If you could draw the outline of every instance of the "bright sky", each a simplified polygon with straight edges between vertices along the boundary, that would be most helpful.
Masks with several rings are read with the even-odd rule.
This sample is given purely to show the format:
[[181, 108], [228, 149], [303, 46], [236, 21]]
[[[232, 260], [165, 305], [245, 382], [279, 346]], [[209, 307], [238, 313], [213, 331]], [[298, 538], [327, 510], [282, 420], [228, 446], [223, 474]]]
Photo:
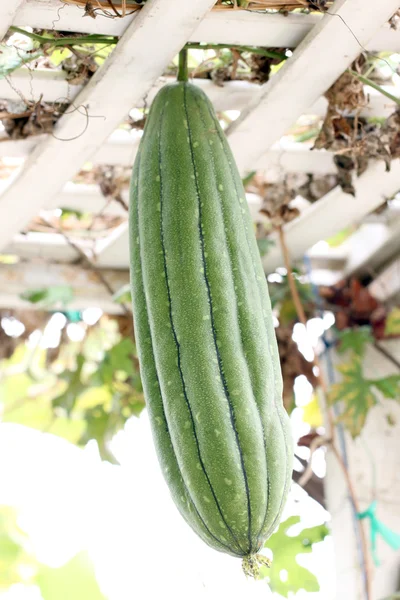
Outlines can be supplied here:
[[[210, 549], [195, 535], [178, 514], [161, 475], [153, 447], [147, 415], [145, 411], [140, 418], [132, 418], [114, 440], [113, 449], [122, 466], [113, 466], [100, 460], [95, 443], [91, 443], [83, 450], [57, 437], [12, 424], [0, 424], [0, 504], [14, 505], [20, 512], [20, 525], [29, 534], [37, 558], [50, 566], [61, 566], [82, 549], [87, 549], [93, 561], [101, 588], [110, 600], [147, 599], [166, 597], [216, 600], [229, 595], [231, 599], [266, 600], [273, 597], [265, 581], [255, 582], [245, 579], [239, 561]], [[320, 576], [321, 592], [317, 594], [298, 593], [295, 600], [333, 600], [334, 583], [332, 542], [330, 538], [316, 546], [313, 555], [304, 556], [300, 562]], [[283, 517], [300, 513], [305, 527], [323, 522], [328, 515], [296, 485]], [[0, 600], [41, 600], [40, 592], [23, 586], [16, 586]]]

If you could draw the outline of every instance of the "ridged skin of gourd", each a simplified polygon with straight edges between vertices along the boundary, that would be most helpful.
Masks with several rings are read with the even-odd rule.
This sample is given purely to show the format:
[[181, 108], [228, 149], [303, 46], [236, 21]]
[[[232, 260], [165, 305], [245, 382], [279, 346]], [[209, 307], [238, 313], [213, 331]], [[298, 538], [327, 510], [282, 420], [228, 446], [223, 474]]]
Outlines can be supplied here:
[[282, 379], [268, 291], [242, 183], [229, 146], [210, 102], [204, 93], [193, 84], [180, 82], [162, 87], [152, 104], [134, 167], [131, 183], [130, 227], [131, 276], [134, 320], [143, 386], [156, 449], [163, 473], [179, 511], [196, 533], [213, 548], [237, 556], [247, 556], [257, 552], [278, 524], [291, 481], [293, 451], [289, 420], [282, 404]]

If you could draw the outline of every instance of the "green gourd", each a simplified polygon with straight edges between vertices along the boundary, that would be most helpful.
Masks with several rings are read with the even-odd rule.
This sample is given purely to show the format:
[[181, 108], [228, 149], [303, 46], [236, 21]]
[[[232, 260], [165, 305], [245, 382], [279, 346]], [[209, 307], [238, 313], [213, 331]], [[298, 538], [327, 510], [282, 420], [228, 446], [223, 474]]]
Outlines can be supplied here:
[[177, 507], [188, 524], [207, 544], [220, 551], [244, 558], [244, 572], [254, 574], [263, 558], [256, 554], [278, 524], [291, 482], [293, 451], [289, 420], [282, 403], [282, 379], [268, 291], [242, 182], [226, 139], [210, 101], [198, 87], [186, 82], [178, 82], [161, 88], [152, 104], [133, 170], [131, 185], [130, 222], [130, 254], [134, 323], [144, 390], [156, 449], [163, 473]]

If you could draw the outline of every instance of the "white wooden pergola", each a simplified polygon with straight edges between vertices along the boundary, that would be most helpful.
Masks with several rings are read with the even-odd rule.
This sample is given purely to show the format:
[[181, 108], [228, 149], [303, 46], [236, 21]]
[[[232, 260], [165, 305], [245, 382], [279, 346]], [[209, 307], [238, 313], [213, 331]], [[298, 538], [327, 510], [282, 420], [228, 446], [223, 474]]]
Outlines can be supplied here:
[[[323, 94], [363, 50], [400, 52], [400, 32], [390, 28], [388, 21], [399, 7], [399, 0], [381, 0], [367, 3], [363, 0], [338, 0], [326, 14], [269, 14], [240, 10], [212, 11], [214, 0], [149, 0], [143, 9], [124, 19], [82, 18], [82, 10], [61, 0], [8, 0], [0, 3], [0, 37], [4, 36], [11, 25], [63, 31], [117, 35], [122, 37], [112, 54], [85, 86], [69, 86], [63, 71], [35, 70], [34, 76], [24, 67], [12, 75], [12, 88], [5, 79], [0, 80], [0, 99], [18, 99], [17, 89], [26, 97], [53, 102], [63, 96], [89, 113], [87, 130], [82, 134], [86, 121], [82, 111], [70, 110], [56, 124], [54, 134], [0, 142], [0, 158], [21, 158], [21, 168], [2, 186], [0, 199], [0, 253], [20, 257], [20, 261], [13, 265], [0, 264], [0, 306], [11, 307], [25, 304], [20, 295], [25, 289], [67, 284], [74, 289], [73, 307], [99, 306], [110, 313], [121, 309], [98, 279], [83, 265], [74, 264], [79, 256], [75, 247], [69, 245], [63, 235], [54, 233], [21, 232], [40, 211], [64, 206], [84, 212], [98, 213], [107, 202], [97, 186], [72, 183], [72, 179], [85, 163], [131, 166], [141, 138], [137, 131], [123, 131], [117, 128], [131, 109], [149, 105], [158, 89], [169, 80], [163, 75], [167, 66], [187, 41], [272, 47], [295, 47], [293, 55], [269, 82], [261, 86], [245, 81], [228, 82], [221, 88], [209, 80], [193, 80], [204, 88], [218, 110], [239, 110], [241, 116], [228, 128], [228, 137], [241, 173], [258, 168], [273, 177], [287, 173], [335, 174], [334, 155], [327, 151], [309, 151], [308, 145], [290, 142], [285, 134], [302, 114], [324, 115], [327, 104]], [[301, 216], [286, 226], [287, 242], [293, 260], [300, 260], [307, 253], [318, 266], [313, 273], [317, 283], [333, 283], [344, 276], [363, 272], [371, 263], [378, 274], [371, 286], [375, 294], [386, 300], [398, 292], [399, 280], [389, 277], [398, 264], [392, 261], [400, 249], [400, 213], [395, 202], [383, 217], [367, 215], [400, 190], [400, 163], [397, 159], [388, 174], [383, 163], [371, 162], [367, 171], [355, 181], [356, 194], [354, 198], [336, 188], [314, 204], [302, 203]], [[104, 211], [122, 217], [122, 223], [107, 236], [95, 241], [91, 258], [115, 291], [129, 281], [127, 212], [118, 203], [109, 203]], [[369, 116], [388, 116], [394, 111], [396, 104], [372, 88], [366, 90], [370, 102], [362, 111]], [[334, 249], [311, 248], [318, 242], [353, 224], [361, 225], [342, 247]], [[265, 272], [270, 272], [283, 263], [278, 243], [265, 258]], [[251, 195], [249, 199], [255, 219], [259, 218], [259, 199]], [[84, 253], [88, 245], [78, 240], [77, 244]], [[397, 97], [400, 91], [393, 88], [390, 92]]]

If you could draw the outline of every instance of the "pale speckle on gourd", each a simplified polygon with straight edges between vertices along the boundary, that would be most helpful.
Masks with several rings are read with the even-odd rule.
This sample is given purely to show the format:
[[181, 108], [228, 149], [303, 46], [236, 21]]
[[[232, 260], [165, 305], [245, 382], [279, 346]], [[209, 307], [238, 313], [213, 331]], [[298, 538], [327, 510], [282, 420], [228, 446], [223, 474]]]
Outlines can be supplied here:
[[210, 315], [203, 315], [203, 320], [205, 321], [210, 319]]
[[159, 213], [161, 210], [161, 203], [157, 203], [157, 207], [156, 208]]
[[210, 503], [210, 500], [207, 496], [203, 496], [203, 498], [206, 503]]
[[217, 429], [214, 429], [214, 433], [215, 433], [217, 437], [219, 436], [221, 432]]
[[160, 175], [158, 175], [155, 177], [155, 181], [158, 182], [160, 181]]
[[190, 426], [190, 421], [186, 421], [184, 425], [185, 429], [188, 429]]
[[230, 486], [232, 485], [232, 480], [231, 480], [227, 478], [224, 479], [224, 480], [227, 485]]
[[200, 415], [201, 413], [199, 412], [197, 413], [196, 413], [195, 417], [197, 422], [200, 422]]
[[199, 142], [197, 141], [196, 140], [193, 144], [193, 148], [197, 148], [199, 146]]
[[222, 184], [218, 184], [218, 189], [219, 191], [223, 191], [224, 189], [223, 185]]
[[168, 381], [167, 384], [169, 387], [172, 383], [172, 381]]

